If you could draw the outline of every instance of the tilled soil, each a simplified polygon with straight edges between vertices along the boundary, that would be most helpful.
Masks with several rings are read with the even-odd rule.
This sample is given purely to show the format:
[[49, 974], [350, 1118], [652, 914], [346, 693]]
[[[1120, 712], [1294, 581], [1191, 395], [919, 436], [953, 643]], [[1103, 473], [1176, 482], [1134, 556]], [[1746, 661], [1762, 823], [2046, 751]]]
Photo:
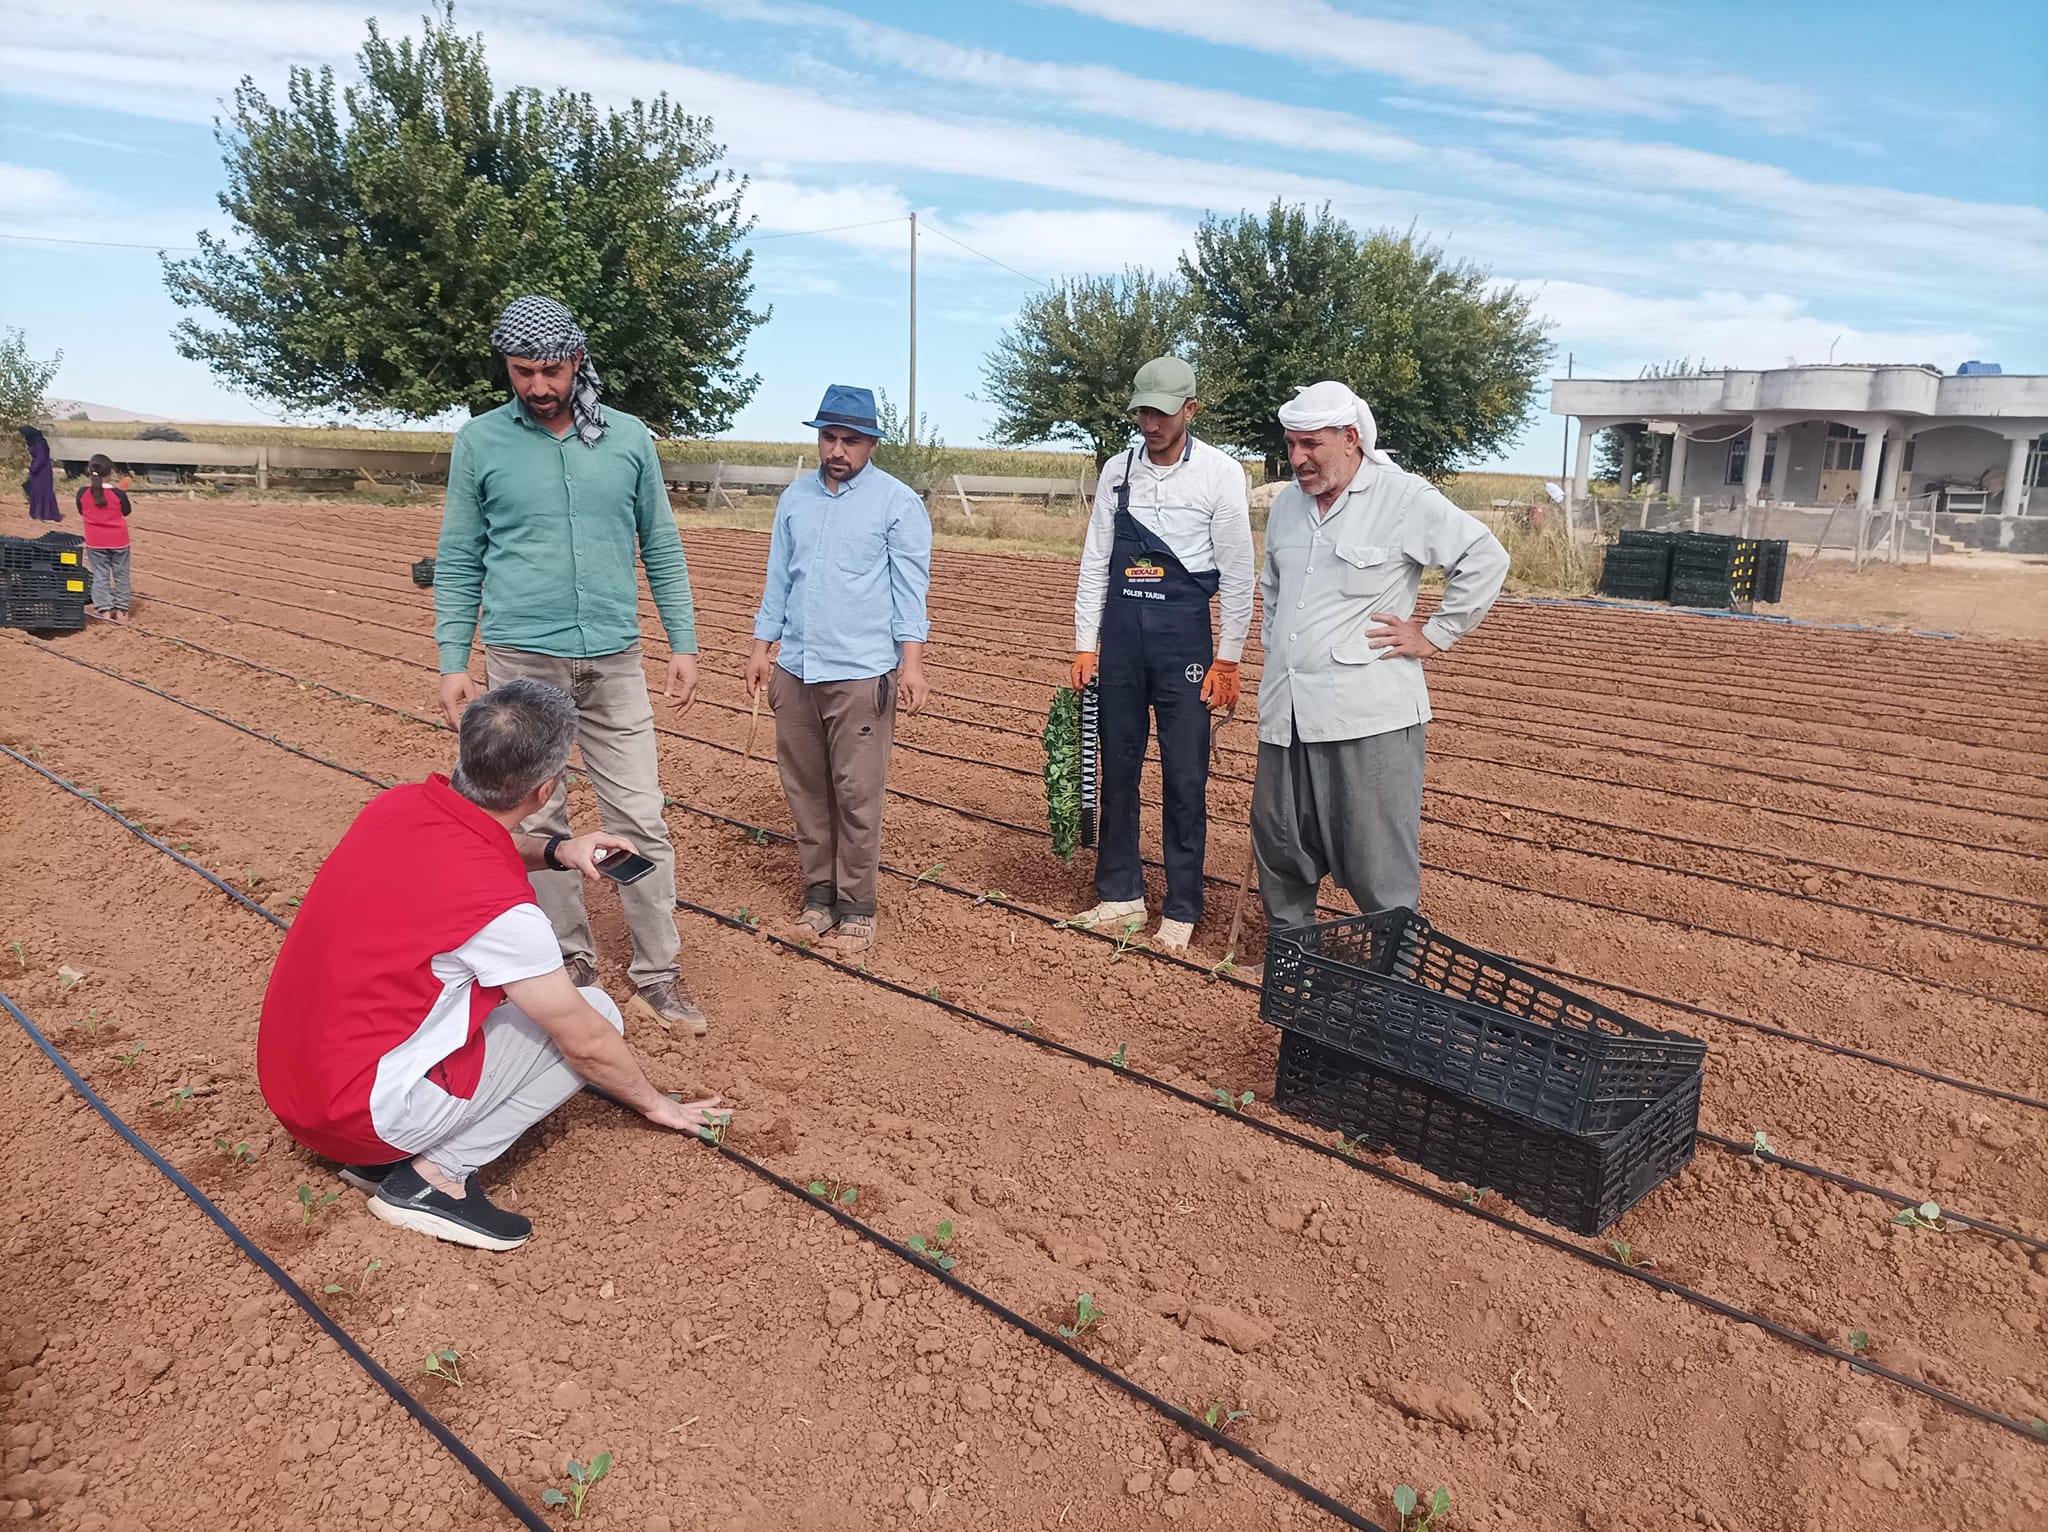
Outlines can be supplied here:
[[[877, 976], [908, 996], [682, 911], [690, 974], [714, 1019], [705, 1042], [636, 1035], [665, 1084], [713, 1084], [741, 1103], [731, 1145], [789, 1176], [857, 1185], [857, 1213], [898, 1239], [952, 1220], [958, 1275], [1040, 1324], [1069, 1321], [1084, 1290], [1109, 1311], [1089, 1351], [1177, 1405], [1246, 1410], [1233, 1435], [1388, 1525], [1394, 1483], [1451, 1486], [1451, 1527], [1920, 1528], [1966, 1508], [1982, 1526], [2043, 1524], [2047, 1449], [1401, 1188], [913, 998], [926, 993], [1191, 1089], [1270, 1092], [1275, 1042], [1248, 990], [1025, 917], [1088, 903], [1087, 873], [1047, 854], [1035, 734], [1064, 661], [1070, 565], [941, 554], [933, 604], [939, 698], [899, 732]], [[317, 1294], [360, 1339], [535, 1504], [569, 1457], [617, 1454], [584, 1519], [614, 1527], [1322, 1525], [1328, 1518], [806, 1206], [707, 1151], [580, 1100], [495, 1173], [539, 1229], [526, 1251], [494, 1259], [401, 1236], [273, 1128], [253, 1085], [253, 1024], [278, 932], [70, 795], [1, 758], [0, 881], [13, 993], [121, 1111]], [[2045, 1238], [2042, 914], [2048, 669], [2021, 647], [1505, 604], [1434, 673], [1428, 913], [1467, 940], [1662, 998], [1615, 1003], [1711, 1043], [1701, 1127]], [[68, 1525], [362, 1524], [503, 1525], [509, 1518], [16, 1040], [9, 1255], [25, 1263], [8, 1316], [7, 1498]], [[450, 741], [431, 724], [430, 596], [404, 579], [434, 525], [407, 511], [153, 509], [137, 536], [138, 630], [0, 643], [5, 742], [130, 813], [284, 917], [374, 784], [446, 767]], [[1907, 1231], [1880, 1199], [1702, 1143], [1699, 1160], [1609, 1231], [1661, 1274], [1840, 1346], [1861, 1330], [1872, 1359], [2019, 1420], [2048, 1416], [2048, 1257], [1993, 1235]], [[690, 538], [705, 650], [705, 700], [664, 723], [660, 748], [685, 899], [787, 933], [796, 877], [792, 850], [705, 815], [786, 829], [766, 720], [750, 767], [739, 660], [765, 540], [722, 532]], [[1196, 947], [1216, 962], [1243, 857], [1252, 729], [1225, 730], [1212, 797], [1212, 898]], [[624, 930], [597, 896], [605, 980], [623, 986]], [[20, 1189], [33, 1184], [85, 1210], [53, 1236]], [[439, 1346], [462, 1351], [465, 1388], [415, 1376]], [[1866, 1061], [1740, 1025], [1744, 1019], [1879, 1055]], [[1922, 1078], [1886, 1059], [2033, 1099], [2033, 1105]], [[297, 1185], [343, 1194], [302, 1229]]]

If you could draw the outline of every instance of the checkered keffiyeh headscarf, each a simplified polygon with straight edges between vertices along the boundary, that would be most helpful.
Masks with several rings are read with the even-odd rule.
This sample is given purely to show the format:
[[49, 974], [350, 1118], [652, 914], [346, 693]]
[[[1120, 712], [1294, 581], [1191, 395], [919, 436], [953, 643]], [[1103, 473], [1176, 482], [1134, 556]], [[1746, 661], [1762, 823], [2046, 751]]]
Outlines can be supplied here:
[[600, 380], [588, 356], [586, 336], [568, 309], [556, 300], [540, 296], [525, 296], [508, 305], [491, 334], [491, 346], [502, 355], [544, 362], [561, 361], [583, 351], [584, 355], [571, 387], [571, 404], [577, 432], [586, 444], [595, 445], [604, 433], [605, 415], [599, 402]]

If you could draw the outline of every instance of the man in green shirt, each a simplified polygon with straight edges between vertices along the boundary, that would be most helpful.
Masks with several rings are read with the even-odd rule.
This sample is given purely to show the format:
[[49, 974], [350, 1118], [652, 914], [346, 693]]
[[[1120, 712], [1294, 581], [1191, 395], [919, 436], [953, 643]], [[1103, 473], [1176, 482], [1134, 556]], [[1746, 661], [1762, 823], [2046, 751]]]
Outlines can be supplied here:
[[[629, 1012], [703, 1036], [707, 1024], [678, 968], [680, 941], [674, 918], [674, 864], [659, 781], [653, 714], [641, 655], [636, 558], [643, 567], [670, 645], [663, 696], [687, 710], [699, 687], [693, 603], [684, 554], [650, 434], [641, 420], [598, 403], [599, 382], [573, 315], [553, 299], [525, 296], [508, 307], [491, 336], [505, 358], [515, 398], [467, 423], [455, 438], [434, 582], [441, 708], [452, 728], [480, 689], [467, 671], [481, 600], [485, 671], [490, 688], [521, 678], [545, 681], [568, 693], [577, 705], [583, 770], [596, 792], [605, 830], [627, 837], [655, 868], [618, 889], [633, 943]], [[575, 984], [596, 983], [595, 951], [579, 876], [572, 869], [535, 872], [535, 895], [552, 924]], [[553, 840], [570, 834], [565, 784], [523, 830], [550, 838], [547, 863], [554, 868]]]

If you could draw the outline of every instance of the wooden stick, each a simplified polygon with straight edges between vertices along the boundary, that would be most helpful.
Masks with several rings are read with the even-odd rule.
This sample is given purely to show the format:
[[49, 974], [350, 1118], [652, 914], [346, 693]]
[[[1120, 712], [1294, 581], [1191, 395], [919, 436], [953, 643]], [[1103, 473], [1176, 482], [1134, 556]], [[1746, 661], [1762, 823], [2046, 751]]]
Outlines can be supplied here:
[[758, 689], [751, 693], [751, 702], [750, 725], [743, 755], [743, 766], [749, 764], [756, 739], [760, 717], [761, 694]]
[[[1234, 963], [1237, 942], [1240, 933], [1246, 895], [1255, 864], [1255, 846], [1248, 840], [1243, 870], [1235, 894], [1232, 918], [1226, 942], [1226, 954]], [[1247, 828], [1249, 837], [1250, 829], [1249, 822]]]

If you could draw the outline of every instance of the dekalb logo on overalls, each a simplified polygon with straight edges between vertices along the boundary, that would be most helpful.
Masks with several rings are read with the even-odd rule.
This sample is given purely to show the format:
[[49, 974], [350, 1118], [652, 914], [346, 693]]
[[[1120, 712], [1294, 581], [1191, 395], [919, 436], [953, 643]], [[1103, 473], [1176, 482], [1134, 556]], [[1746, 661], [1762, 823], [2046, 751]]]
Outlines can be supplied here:
[[1127, 580], [1138, 581], [1157, 581], [1163, 578], [1164, 572], [1163, 566], [1142, 558], [1135, 563], [1127, 567], [1124, 573]]

